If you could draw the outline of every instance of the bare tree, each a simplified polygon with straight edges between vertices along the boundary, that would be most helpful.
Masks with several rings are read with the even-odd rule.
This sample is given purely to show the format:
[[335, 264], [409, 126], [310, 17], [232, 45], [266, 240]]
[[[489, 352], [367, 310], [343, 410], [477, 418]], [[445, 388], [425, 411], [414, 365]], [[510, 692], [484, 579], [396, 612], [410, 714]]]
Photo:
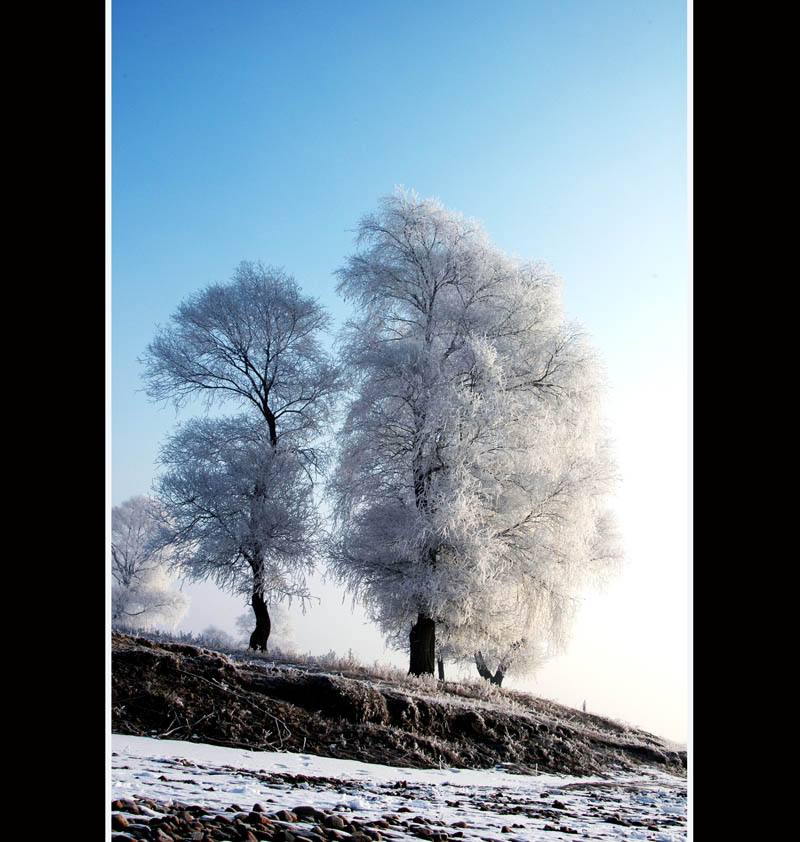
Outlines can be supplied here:
[[235, 406], [241, 411], [234, 417], [193, 419], [181, 427], [162, 448], [160, 460], [165, 469], [157, 485], [172, 527], [164, 532], [188, 578], [211, 579], [232, 592], [248, 592], [256, 623], [250, 644], [265, 651], [271, 627], [267, 599], [306, 595], [304, 574], [314, 565], [319, 527], [313, 498], [315, 478], [324, 467], [325, 451], [319, 442], [329, 423], [333, 400], [341, 384], [337, 367], [320, 342], [330, 319], [318, 301], [303, 296], [295, 280], [281, 271], [258, 263], [242, 262], [228, 284], [213, 284], [180, 304], [169, 325], [160, 331], [143, 356], [148, 395], [155, 401], [172, 401], [177, 408], [195, 397], [205, 401], [207, 410], [216, 405]]
[[381, 201], [379, 211], [360, 220], [357, 243], [360, 249], [339, 272], [341, 293], [358, 307], [358, 316], [347, 325], [342, 342], [343, 361], [351, 375], [352, 398], [341, 435], [337, 469], [330, 485], [337, 527], [330, 551], [334, 573], [363, 601], [388, 636], [396, 642], [407, 634], [411, 674], [433, 674], [437, 623], [451, 645], [470, 652], [504, 649], [546, 626], [538, 617], [544, 611], [565, 615], [570, 602], [592, 576], [613, 569], [618, 552], [596, 553], [595, 546], [614, 472], [600, 417], [601, 375], [595, 356], [581, 330], [563, 319], [559, 280], [541, 265], [511, 259], [492, 246], [479, 223], [446, 210], [440, 203], [400, 191]]
[[155, 628], [161, 625], [172, 629], [185, 614], [188, 607], [188, 596], [171, 588], [168, 572], [168, 557], [158, 541], [161, 521], [158, 504], [151, 498], [139, 494], [112, 509], [111, 535], [112, 585], [112, 623], [135, 628]]

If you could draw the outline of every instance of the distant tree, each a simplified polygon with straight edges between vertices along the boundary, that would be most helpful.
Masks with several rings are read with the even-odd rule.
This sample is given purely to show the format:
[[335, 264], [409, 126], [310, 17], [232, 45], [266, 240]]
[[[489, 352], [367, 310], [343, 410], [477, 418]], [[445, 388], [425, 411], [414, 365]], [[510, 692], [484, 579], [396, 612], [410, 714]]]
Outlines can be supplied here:
[[543, 611], [565, 618], [574, 597], [589, 580], [614, 568], [620, 553], [600, 534], [606, 521], [604, 499], [613, 486], [614, 469], [600, 418], [601, 376], [594, 354], [580, 328], [563, 320], [558, 279], [540, 265], [511, 259], [490, 244], [481, 226], [415, 194], [399, 191], [381, 201], [379, 211], [361, 219], [356, 242], [360, 249], [339, 272], [339, 291], [359, 309], [342, 336], [342, 360], [351, 377], [351, 400], [340, 438], [338, 465], [331, 482], [336, 528], [330, 551], [334, 573], [362, 600], [391, 640], [407, 634], [411, 674], [433, 674], [437, 623], [451, 646], [470, 653], [506, 650], [534, 633], [563, 625], [540, 620]]
[[330, 420], [333, 399], [341, 385], [337, 367], [319, 341], [330, 320], [318, 301], [303, 296], [294, 279], [281, 271], [255, 263], [242, 262], [228, 284], [213, 284], [179, 305], [168, 326], [160, 331], [143, 356], [148, 395], [155, 401], [170, 400], [179, 408], [192, 398], [204, 398], [208, 409], [219, 403], [244, 410], [234, 417], [197, 417], [181, 425], [162, 448], [160, 459], [164, 472], [156, 484], [171, 525], [163, 534], [188, 579], [210, 579], [234, 593], [248, 593], [256, 624], [250, 645], [265, 651], [271, 628], [267, 600], [306, 595], [305, 575], [315, 563], [320, 527], [313, 498], [315, 477], [324, 466], [325, 450], [318, 443]]
[[204, 647], [216, 650], [227, 651], [233, 650], [237, 648], [237, 642], [234, 637], [224, 630], [212, 625], [208, 625], [198, 636], [198, 642]]
[[158, 541], [161, 521], [158, 503], [151, 498], [139, 494], [112, 509], [111, 535], [112, 583], [111, 619], [113, 624], [132, 628], [149, 629], [160, 628], [173, 629], [186, 613], [189, 600], [185, 594], [172, 589], [168, 571], [168, 559]]

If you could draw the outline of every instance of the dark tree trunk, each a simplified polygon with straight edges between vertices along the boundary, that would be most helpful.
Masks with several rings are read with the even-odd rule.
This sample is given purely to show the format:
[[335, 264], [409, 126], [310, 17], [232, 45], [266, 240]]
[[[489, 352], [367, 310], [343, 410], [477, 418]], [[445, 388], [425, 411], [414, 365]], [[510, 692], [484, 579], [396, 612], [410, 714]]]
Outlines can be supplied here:
[[270, 634], [271, 626], [271, 622], [266, 604], [261, 593], [254, 590], [251, 603], [256, 619], [256, 627], [251, 635], [249, 647], [255, 650], [267, 651], [267, 642]]
[[267, 422], [271, 444], [274, 450], [277, 444], [277, 434], [276, 419], [268, 405], [265, 404], [264, 409], [264, 415]]
[[475, 660], [478, 671], [481, 677], [500, 687], [504, 677], [504, 664], [500, 664], [495, 674], [491, 673], [480, 651], [475, 653]]
[[415, 675], [434, 674], [435, 658], [435, 621], [419, 612], [416, 624], [412, 627], [409, 637], [410, 645], [410, 663], [409, 674]]
[[475, 653], [475, 661], [480, 676], [486, 680], [491, 681], [493, 677], [480, 651]]
[[441, 656], [438, 660], [438, 676], [440, 681], [445, 681], [444, 662]]

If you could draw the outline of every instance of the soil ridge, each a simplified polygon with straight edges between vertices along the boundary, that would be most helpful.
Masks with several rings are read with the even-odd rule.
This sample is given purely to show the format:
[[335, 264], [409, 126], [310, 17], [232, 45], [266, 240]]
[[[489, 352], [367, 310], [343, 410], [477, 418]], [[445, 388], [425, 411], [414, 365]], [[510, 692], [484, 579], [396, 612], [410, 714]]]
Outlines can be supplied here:
[[393, 682], [375, 677], [278, 664], [264, 656], [236, 656], [184, 644], [162, 643], [112, 632], [112, 730], [117, 733], [192, 741], [257, 750], [301, 752], [403, 767], [501, 768], [522, 773], [543, 772], [576, 775], [600, 775], [650, 766], [678, 775], [686, 775], [687, 753], [656, 736], [613, 721], [515, 691], [500, 691], [485, 699], [454, 683]]

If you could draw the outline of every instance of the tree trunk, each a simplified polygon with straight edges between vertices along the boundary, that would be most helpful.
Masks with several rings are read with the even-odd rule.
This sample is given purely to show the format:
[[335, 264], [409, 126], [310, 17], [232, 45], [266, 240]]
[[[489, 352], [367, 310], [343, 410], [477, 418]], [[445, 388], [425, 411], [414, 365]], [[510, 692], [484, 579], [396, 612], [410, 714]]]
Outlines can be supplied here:
[[277, 434], [276, 419], [269, 406], [265, 403], [263, 410], [265, 418], [267, 422], [271, 444], [274, 450], [277, 444]]
[[445, 681], [444, 662], [441, 656], [438, 660], [438, 676], [440, 681]]
[[504, 671], [503, 664], [500, 665], [494, 675], [490, 671], [480, 651], [475, 653], [475, 660], [478, 671], [481, 677], [495, 685], [501, 686], [504, 676]]
[[410, 643], [410, 663], [409, 674], [415, 675], [434, 674], [435, 656], [435, 621], [420, 612], [417, 621], [410, 631], [409, 639]]
[[255, 589], [253, 593], [251, 603], [256, 619], [256, 627], [251, 635], [249, 647], [256, 651], [259, 649], [265, 653], [267, 650], [267, 643], [271, 628], [271, 623], [267, 607], [262, 595], [259, 590]]
[[486, 680], [491, 681], [493, 677], [480, 651], [477, 651], [474, 656], [479, 675]]

